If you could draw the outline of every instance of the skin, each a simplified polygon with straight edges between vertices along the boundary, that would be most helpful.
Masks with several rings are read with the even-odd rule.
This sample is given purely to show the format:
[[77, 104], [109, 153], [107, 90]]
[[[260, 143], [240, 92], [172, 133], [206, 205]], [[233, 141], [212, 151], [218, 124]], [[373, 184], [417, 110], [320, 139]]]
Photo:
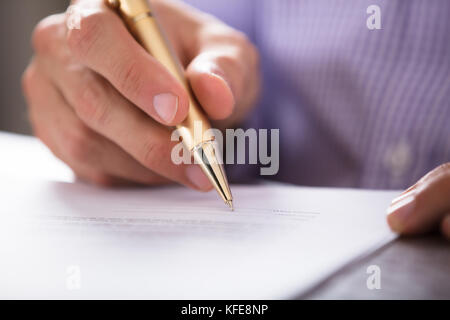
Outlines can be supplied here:
[[[197, 190], [209, 191], [212, 187], [198, 167], [172, 164], [170, 154], [175, 142], [170, 141], [171, 130], [167, 127], [181, 123], [188, 113], [188, 97], [181, 85], [154, 59], [141, 48], [131, 36], [118, 16], [98, 0], [80, 0], [71, 2], [82, 15], [80, 30], [68, 30], [65, 14], [53, 15], [40, 22], [34, 31], [32, 42], [35, 54], [23, 77], [23, 88], [29, 107], [29, 116], [35, 133], [55, 155], [69, 165], [79, 178], [104, 186], [130, 184], [158, 185], [176, 182]], [[216, 127], [228, 127], [238, 124], [246, 115], [258, 96], [260, 79], [258, 52], [244, 35], [208, 15], [175, 1], [153, 1], [154, 8], [183, 66], [194, 93], [209, 118], [215, 121]], [[435, 169], [393, 201], [388, 211], [387, 221], [393, 230], [403, 235], [419, 234], [433, 230], [439, 226], [445, 236], [450, 240], [450, 163]], [[162, 94], [177, 98], [177, 110], [170, 119], [161, 118], [155, 107], [155, 97]]]
[[387, 220], [391, 228], [402, 235], [414, 235], [421, 234], [435, 230], [439, 228], [445, 237], [450, 241], [450, 163], [446, 163], [433, 170], [404, 192], [400, 196], [393, 200], [388, 212]]
[[[81, 14], [81, 28], [69, 30], [66, 21], [66, 14], [53, 15], [40, 22], [34, 30], [32, 41], [35, 54], [23, 77], [23, 88], [29, 107], [29, 116], [35, 133], [52, 151], [59, 158], [68, 164], [80, 178], [99, 185], [111, 185], [133, 183], [155, 185], [176, 182], [201, 191], [207, 191], [213, 188], [197, 165], [174, 165], [169, 157], [175, 142], [170, 142], [171, 127], [185, 120], [188, 112], [188, 95], [180, 84], [152, 57], [134, 40], [119, 17], [100, 0], [79, 0], [72, 3]], [[153, 1], [153, 5], [168, 36], [186, 71], [186, 75], [196, 96], [209, 118], [216, 121], [216, 127], [234, 125], [244, 117], [256, 100], [259, 89], [259, 61], [257, 51], [243, 34], [230, 28], [214, 18], [178, 2], [166, 1]], [[168, 120], [160, 117], [155, 107], [155, 97], [160, 95], [176, 97], [176, 113]]]

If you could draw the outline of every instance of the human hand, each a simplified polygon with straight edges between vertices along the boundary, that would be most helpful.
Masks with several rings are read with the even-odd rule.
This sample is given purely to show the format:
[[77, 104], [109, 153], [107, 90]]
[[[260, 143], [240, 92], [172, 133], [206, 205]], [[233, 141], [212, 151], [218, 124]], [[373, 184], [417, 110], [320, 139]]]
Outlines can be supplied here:
[[[67, 15], [63, 14], [50, 16], [39, 23], [33, 34], [34, 57], [23, 77], [23, 88], [28, 103], [30, 119], [35, 133], [52, 151], [55, 155], [68, 164], [78, 176], [91, 182], [103, 185], [120, 184], [130, 182], [145, 184], [161, 184], [174, 181], [198, 190], [206, 191], [213, 188], [198, 165], [175, 165], [171, 160], [171, 151], [175, 143], [170, 140], [172, 126], [182, 122], [188, 113], [188, 95], [180, 84], [134, 40], [119, 17], [100, 0], [79, 0], [73, 2], [81, 16], [80, 29], [67, 29]], [[229, 123], [240, 120], [256, 99], [259, 86], [258, 54], [246, 37], [212, 17], [181, 3], [165, 1], [153, 1], [153, 5], [173, 46], [186, 70], [186, 75], [196, 96], [207, 115], [214, 120], [225, 120]]]
[[450, 240], [450, 163], [446, 163], [433, 170], [422, 178], [393, 201], [388, 211], [388, 223], [393, 230], [404, 235], [411, 235], [424, 233], [432, 230], [439, 226], [444, 236]]

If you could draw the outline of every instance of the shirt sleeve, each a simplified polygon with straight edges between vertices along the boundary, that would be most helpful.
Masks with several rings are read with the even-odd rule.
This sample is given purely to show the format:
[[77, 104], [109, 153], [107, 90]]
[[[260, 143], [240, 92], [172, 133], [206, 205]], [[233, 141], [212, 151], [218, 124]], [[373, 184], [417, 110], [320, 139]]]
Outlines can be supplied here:
[[182, 0], [186, 3], [204, 12], [209, 13], [233, 28], [241, 31], [246, 34], [249, 38], [253, 40], [254, 0]]

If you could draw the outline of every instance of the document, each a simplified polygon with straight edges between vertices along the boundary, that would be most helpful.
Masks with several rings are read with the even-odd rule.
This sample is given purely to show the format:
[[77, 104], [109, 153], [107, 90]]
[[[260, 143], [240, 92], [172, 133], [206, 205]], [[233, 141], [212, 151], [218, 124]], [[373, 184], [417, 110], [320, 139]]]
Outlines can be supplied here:
[[75, 180], [71, 169], [60, 160], [55, 157], [47, 147], [36, 138], [28, 136], [2, 132], [0, 132], [0, 179], [6, 176], [16, 178], [25, 178], [31, 180], [47, 180], [68, 182], [72, 182]]
[[216, 193], [200, 193], [181, 187], [123, 189], [103, 189], [84, 184], [5, 178], [0, 182], [1, 212], [0, 235], [0, 298], [85, 299], [273, 299], [296, 298], [348, 263], [381, 247], [396, 237], [388, 228], [385, 217], [385, 210], [397, 192], [317, 188], [308, 188], [277, 184], [251, 186], [237, 185], [232, 186], [235, 208], [233, 212], [221, 202]]

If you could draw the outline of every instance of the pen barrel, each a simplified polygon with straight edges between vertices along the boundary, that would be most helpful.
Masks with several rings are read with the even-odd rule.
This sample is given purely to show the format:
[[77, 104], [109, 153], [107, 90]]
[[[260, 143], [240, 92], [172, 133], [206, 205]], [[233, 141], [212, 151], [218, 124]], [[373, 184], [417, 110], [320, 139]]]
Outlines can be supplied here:
[[[194, 148], [200, 145], [206, 141], [214, 139], [212, 135], [211, 131], [205, 132], [211, 128], [209, 122], [194, 96], [189, 84], [184, 75], [184, 70], [169, 41], [158, 23], [154, 13], [149, 2], [145, 0], [120, 0], [120, 5], [118, 9], [128, 28], [138, 42], [158, 61], [181, 83], [188, 93], [189, 97], [189, 110], [188, 115], [184, 121], [177, 126], [178, 131], [183, 140], [184, 145], [192, 152]], [[201, 123], [201, 126], [197, 125]]]
[[145, 0], [111, 0], [110, 3], [114, 3], [128, 28], [135, 38], [142, 46], [146, 50], [157, 60], [182, 84], [188, 93], [189, 97], [189, 111], [187, 117], [181, 124], [177, 126], [178, 132], [183, 140], [183, 144], [187, 147], [193, 157], [198, 163], [203, 171], [224, 201], [228, 205], [232, 208], [232, 196], [225, 173], [222, 166], [221, 157], [217, 153], [216, 144], [213, 143], [214, 137], [208, 120], [196, 100], [187, 80], [184, 75], [184, 71], [180, 62], [157, 20], [149, 2]]

